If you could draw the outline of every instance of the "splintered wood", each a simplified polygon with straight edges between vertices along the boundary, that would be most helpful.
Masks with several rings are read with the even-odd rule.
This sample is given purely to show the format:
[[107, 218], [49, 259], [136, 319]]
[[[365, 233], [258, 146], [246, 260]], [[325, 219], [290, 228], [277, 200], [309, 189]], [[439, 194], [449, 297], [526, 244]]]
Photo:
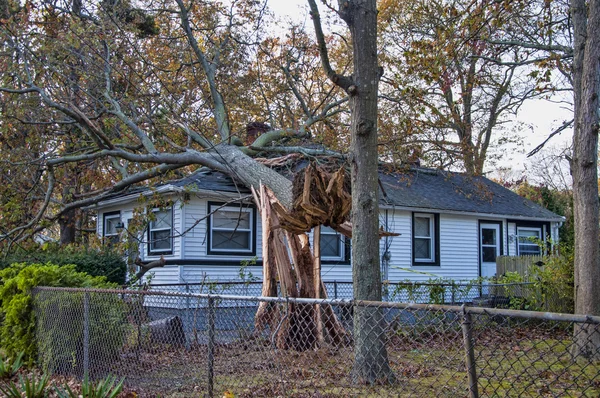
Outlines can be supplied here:
[[[289, 210], [282, 206], [274, 197], [271, 203], [273, 211], [277, 213], [279, 226], [292, 234], [300, 234], [308, 232], [314, 228], [321, 225], [329, 226], [345, 236], [352, 237], [352, 225], [348, 219], [350, 214], [352, 203], [352, 198], [350, 194], [350, 183], [343, 166], [333, 173], [327, 172], [324, 168], [311, 164], [294, 177], [293, 188], [293, 195], [294, 199], [293, 208]], [[379, 237], [400, 235], [401, 234], [386, 231], [380, 228]]]
[[351, 209], [351, 197], [348, 191], [348, 186], [344, 168], [342, 167], [332, 174], [329, 173], [322, 168], [311, 164], [305, 168], [304, 173], [299, 173], [294, 180], [294, 199], [293, 208], [289, 211], [278, 203], [273, 206], [280, 219], [281, 227], [292, 233], [299, 234], [308, 232], [316, 226], [323, 225], [338, 229], [347, 219]]
[[[274, 204], [278, 203], [273, 193], [261, 184], [259, 193], [253, 190], [254, 197], [261, 214], [262, 227], [263, 275], [262, 296], [277, 296], [277, 281], [279, 281], [282, 296], [287, 297], [318, 298], [326, 298], [326, 289], [320, 277], [320, 258], [312, 254], [308, 235], [304, 232], [297, 234], [280, 228], [281, 221], [277, 212], [273, 211]], [[350, 338], [330, 305], [313, 305], [292, 303], [282, 306], [271, 303], [261, 302], [255, 316], [255, 327], [258, 332], [268, 327], [271, 332], [275, 334], [274, 341], [279, 349], [292, 349], [300, 351], [317, 348], [324, 340], [326, 335], [332, 343], [337, 345], [350, 343]]]
[[[277, 297], [277, 281], [283, 297], [316, 298], [327, 298], [326, 290], [321, 278], [320, 241], [320, 225], [329, 226], [347, 236], [351, 237], [352, 227], [347, 219], [351, 209], [351, 197], [349, 193], [349, 185], [343, 167], [332, 173], [318, 166], [310, 165], [296, 176], [293, 185], [294, 208], [288, 210], [282, 206], [271, 190], [261, 184], [259, 192], [252, 189], [253, 195], [261, 214], [262, 229], [263, 277], [262, 296]], [[348, 344], [351, 338], [339, 321], [331, 305], [326, 304], [314, 305], [289, 303], [284, 306], [271, 303], [261, 302], [255, 317], [255, 325], [257, 332], [268, 328], [273, 333], [276, 346], [281, 349], [307, 350], [316, 348], [326, 340], [336, 345]], [[307, 233], [314, 228], [314, 252], [312, 251]], [[397, 235], [380, 230], [380, 236]]]

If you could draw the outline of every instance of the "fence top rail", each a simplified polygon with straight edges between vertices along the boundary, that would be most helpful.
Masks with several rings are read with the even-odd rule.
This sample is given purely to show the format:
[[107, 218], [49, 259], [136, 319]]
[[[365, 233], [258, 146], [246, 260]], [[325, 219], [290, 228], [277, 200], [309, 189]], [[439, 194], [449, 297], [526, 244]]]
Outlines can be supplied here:
[[[421, 286], [427, 286], [472, 287], [474, 288], [482, 286], [491, 287], [518, 286], [527, 285], [534, 285], [534, 282], [522, 282], [500, 283], [479, 283], [457, 282], [445, 282], [441, 283], [427, 282], [385, 282], [384, 285], [389, 286], [412, 286], [416, 285]], [[219, 285], [261, 285], [263, 281], [209, 281], [202, 283], [181, 283], [159, 284], [150, 284], [149, 287], [177, 287], [196, 286]], [[352, 285], [353, 281], [337, 281], [323, 281], [324, 284], [343, 284]]]
[[270, 297], [202, 294], [172, 292], [140, 291], [117, 289], [92, 289], [57, 287], [37, 287], [33, 289], [34, 294], [43, 291], [82, 293], [115, 294], [129, 296], [141, 295], [191, 298], [213, 300], [222, 300], [256, 302], [292, 303], [305, 304], [327, 304], [331, 305], [388, 308], [392, 308], [408, 310], [422, 310], [478, 314], [491, 316], [495, 315], [527, 319], [537, 319], [541, 320], [600, 324], [600, 316], [529, 311], [478, 307], [441, 305], [431, 304], [403, 303], [338, 299], [319, 299], [284, 297]]

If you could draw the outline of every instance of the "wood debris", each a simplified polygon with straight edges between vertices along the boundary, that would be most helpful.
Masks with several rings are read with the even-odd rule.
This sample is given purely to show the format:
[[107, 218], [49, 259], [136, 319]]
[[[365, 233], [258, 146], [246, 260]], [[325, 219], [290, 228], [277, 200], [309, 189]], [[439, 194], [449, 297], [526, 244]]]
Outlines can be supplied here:
[[282, 228], [296, 234], [308, 232], [317, 226], [322, 225], [329, 226], [336, 229], [345, 222], [350, 212], [352, 203], [349, 191], [349, 182], [346, 177], [345, 168], [341, 167], [333, 173], [328, 173], [324, 168], [311, 164], [305, 168], [304, 173], [298, 173], [293, 184], [293, 191], [294, 199], [293, 208], [289, 211], [280, 205], [275, 205], [274, 209], [278, 214]]
[[[274, 209], [278, 201], [269, 189], [261, 185], [259, 193], [253, 190], [254, 197], [260, 211], [263, 230], [262, 248], [263, 252], [263, 281], [262, 296], [277, 297], [277, 282], [279, 282], [282, 297], [326, 298], [326, 291], [320, 275], [321, 271], [318, 244], [314, 256], [311, 250], [309, 238], [306, 233], [295, 234], [281, 228], [275, 228], [281, 221]], [[337, 344], [349, 344], [351, 338], [340, 323], [330, 305], [312, 305], [293, 303], [283, 306], [261, 302], [255, 317], [255, 326], [257, 331], [261, 331], [268, 327], [275, 334], [274, 339], [276, 346], [281, 349], [291, 349], [302, 351], [318, 347], [326, 336]]]
[[266, 166], [271, 167], [280, 167], [288, 165], [293, 163], [303, 156], [298, 153], [293, 153], [288, 155], [272, 158], [255, 158], [256, 161]]

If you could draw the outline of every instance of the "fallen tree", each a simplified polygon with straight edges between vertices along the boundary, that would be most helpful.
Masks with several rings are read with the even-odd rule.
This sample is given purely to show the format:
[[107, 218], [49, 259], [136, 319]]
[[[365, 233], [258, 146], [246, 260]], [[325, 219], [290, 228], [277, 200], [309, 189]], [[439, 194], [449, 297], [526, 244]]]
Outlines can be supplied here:
[[[2, 70], [0, 88], [10, 119], [4, 116], [0, 128], [10, 132], [10, 139], [0, 141], [8, 156], [20, 155], [7, 164], [28, 170], [28, 174], [10, 169], [2, 186], [25, 186], [22, 197], [35, 202], [21, 219], [0, 231], [0, 239], [8, 250], [60, 219], [71, 220], [71, 211], [122, 195], [131, 187], [151, 180], [172, 178], [175, 171], [191, 172], [200, 164], [226, 173], [236, 181], [261, 193], [261, 183], [267, 184], [272, 198], [256, 195], [273, 210], [264, 229], [269, 236], [266, 257], [274, 259], [266, 279], [274, 278], [276, 268], [287, 294], [323, 297], [318, 243], [311, 254], [306, 231], [313, 227], [318, 238], [323, 223], [349, 235], [351, 231], [345, 219], [350, 208], [347, 194], [343, 189], [343, 171], [326, 181], [313, 169], [303, 185], [316, 186], [295, 199], [292, 181], [253, 158], [260, 153], [331, 155], [328, 151], [291, 145], [311, 137], [310, 128], [335, 118], [350, 103], [350, 128], [335, 132], [353, 138], [348, 158], [351, 174], [353, 219], [357, 230], [353, 235], [353, 274], [356, 299], [381, 300], [381, 280], [379, 272], [377, 168], [377, 90], [382, 71], [377, 64], [375, 0], [341, 1], [338, 15], [347, 23], [354, 48], [353, 71], [346, 75], [338, 74], [330, 66], [316, 2], [309, 0], [325, 74], [330, 80], [313, 86], [325, 86], [316, 99], [301, 96], [302, 87], [290, 72], [293, 56], [284, 71], [286, 86], [301, 115], [294, 114], [293, 128], [283, 127], [265, 131], [250, 143], [244, 143], [233, 119], [235, 112], [263, 95], [264, 89], [253, 90], [254, 79], [234, 73], [245, 68], [249, 58], [248, 43], [255, 43], [264, 9], [258, 2], [235, 2], [229, 7], [216, 2], [161, 0], [153, 3], [135, 2], [135, 12], [143, 17], [138, 22], [126, 17], [132, 11], [130, 2], [44, 2], [39, 10], [9, 2], [1, 17]], [[386, 355], [380, 315], [362, 313], [355, 317], [354, 332], [356, 352], [355, 379], [362, 383], [386, 383], [394, 380]], [[308, 314], [306, 309], [295, 309], [280, 337], [281, 345], [302, 350], [317, 344], [324, 329], [338, 340], [346, 338], [336, 324], [320, 326], [328, 307], [321, 307]], [[305, 344], [296, 336], [303, 326], [314, 329], [314, 340]], [[69, 181], [73, 168], [88, 170], [91, 178]], [[253, 94], [234, 90], [245, 81]], [[283, 242], [289, 244], [292, 260], [286, 258]], [[262, 311], [260, 320], [275, 316], [273, 312]], [[367, 322], [375, 325], [377, 333], [367, 333]], [[222, 87], [230, 87], [233, 92], [226, 94]], [[274, 289], [267, 285], [269, 295]]]

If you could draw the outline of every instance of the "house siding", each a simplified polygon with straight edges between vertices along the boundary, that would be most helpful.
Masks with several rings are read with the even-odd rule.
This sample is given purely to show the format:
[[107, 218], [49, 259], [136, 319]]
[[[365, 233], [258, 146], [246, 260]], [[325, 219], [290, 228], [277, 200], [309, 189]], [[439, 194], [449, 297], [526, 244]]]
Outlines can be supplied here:
[[[479, 277], [479, 224], [486, 221], [501, 222], [502, 228], [503, 254], [515, 255], [517, 250], [515, 236], [517, 223], [506, 218], [484, 217], [466, 214], [447, 214], [431, 211], [439, 217], [439, 254], [436, 259], [436, 265], [417, 265], [413, 263], [412, 246], [412, 211], [389, 208], [381, 210], [380, 223], [385, 230], [398, 233], [399, 236], [385, 237], [380, 240], [380, 252], [382, 256], [387, 249], [391, 255], [387, 270], [383, 267], [383, 277], [392, 282], [405, 280], [426, 281], [431, 278], [445, 278], [460, 281], [471, 280]], [[262, 279], [262, 269], [260, 262], [262, 255], [262, 235], [259, 211], [254, 212], [256, 219], [256, 255], [207, 255], [207, 220], [208, 202], [216, 199], [204, 197], [194, 197], [183, 204], [177, 200], [173, 206], [173, 231], [176, 236], [186, 232], [183, 236], [173, 238], [173, 253], [165, 256], [167, 263], [166, 267], [153, 269], [152, 284], [166, 284], [197, 283], [215, 281], [239, 280], [239, 273], [243, 262], [256, 259], [260, 264], [249, 266], [246, 271], [252, 273], [254, 278]], [[352, 282], [352, 268], [350, 264], [333, 264], [325, 262], [322, 265], [322, 280], [327, 281]], [[136, 203], [132, 203], [102, 208], [98, 213], [97, 232], [102, 237], [104, 214], [109, 212], [120, 211], [122, 220], [126, 223], [132, 215]], [[146, 241], [148, 233], [144, 233], [144, 242], [140, 245], [141, 259], [145, 261], [153, 261], [160, 256], [148, 256]], [[550, 230], [556, 240], [556, 223], [552, 223]], [[428, 213], [420, 209], [419, 213]]]
[[206, 256], [206, 220], [197, 221], [207, 216], [207, 205], [205, 200], [192, 200], [184, 205], [186, 217], [185, 222], [185, 230], [191, 229], [184, 236], [185, 244], [185, 259], [201, 258]]
[[[479, 269], [478, 228], [478, 219], [474, 217], [466, 218], [462, 216], [440, 214], [439, 221], [439, 254], [438, 265], [414, 265], [412, 261], [412, 212], [406, 211], [389, 211], [388, 212], [388, 230], [402, 234], [399, 236], [388, 238], [389, 251], [391, 256], [387, 278], [391, 281], [399, 281], [409, 279], [413, 281], [425, 281], [431, 278], [447, 278], [457, 280], [475, 279], [478, 275]], [[381, 252], [384, 252], [386, 242], [384, 237], [381, 244]]]
[[146, 274], [144, 279], [147, 281], [149, 277], [152, 284], [177, 284], [181, 283], [180, 279], [180, 275], [179, 266], [175, 265], [168, 264], [163, 267], [153, 268], [150, 272]]
[[517, 242], [516, 235], [517, 231], [516, 228], [516, 223], [512, 222], [507, 222], [508, 228], [508, 250], [507, 255], [514, 256], [518, 255], [517, 254]]
[[440, 251], [441, 263], [439, 275], [440, 277], [458, 280], [470, 280], [479, 277], [479, 220], [474, 217], [467, 218], [454, 215], [442, 215], [440, 218]]
[[[186, 265], [182, 267], [183, 269], [181, 283], [208, 283], [212, 281], [229, 281], [240, 280], [239, 272], [242, 266], [241, 261], [239, 265]], [[248, 266], [245, 270], [246, 274], [251, 273], [253, 277], [262, 280], [262, 266]]]

